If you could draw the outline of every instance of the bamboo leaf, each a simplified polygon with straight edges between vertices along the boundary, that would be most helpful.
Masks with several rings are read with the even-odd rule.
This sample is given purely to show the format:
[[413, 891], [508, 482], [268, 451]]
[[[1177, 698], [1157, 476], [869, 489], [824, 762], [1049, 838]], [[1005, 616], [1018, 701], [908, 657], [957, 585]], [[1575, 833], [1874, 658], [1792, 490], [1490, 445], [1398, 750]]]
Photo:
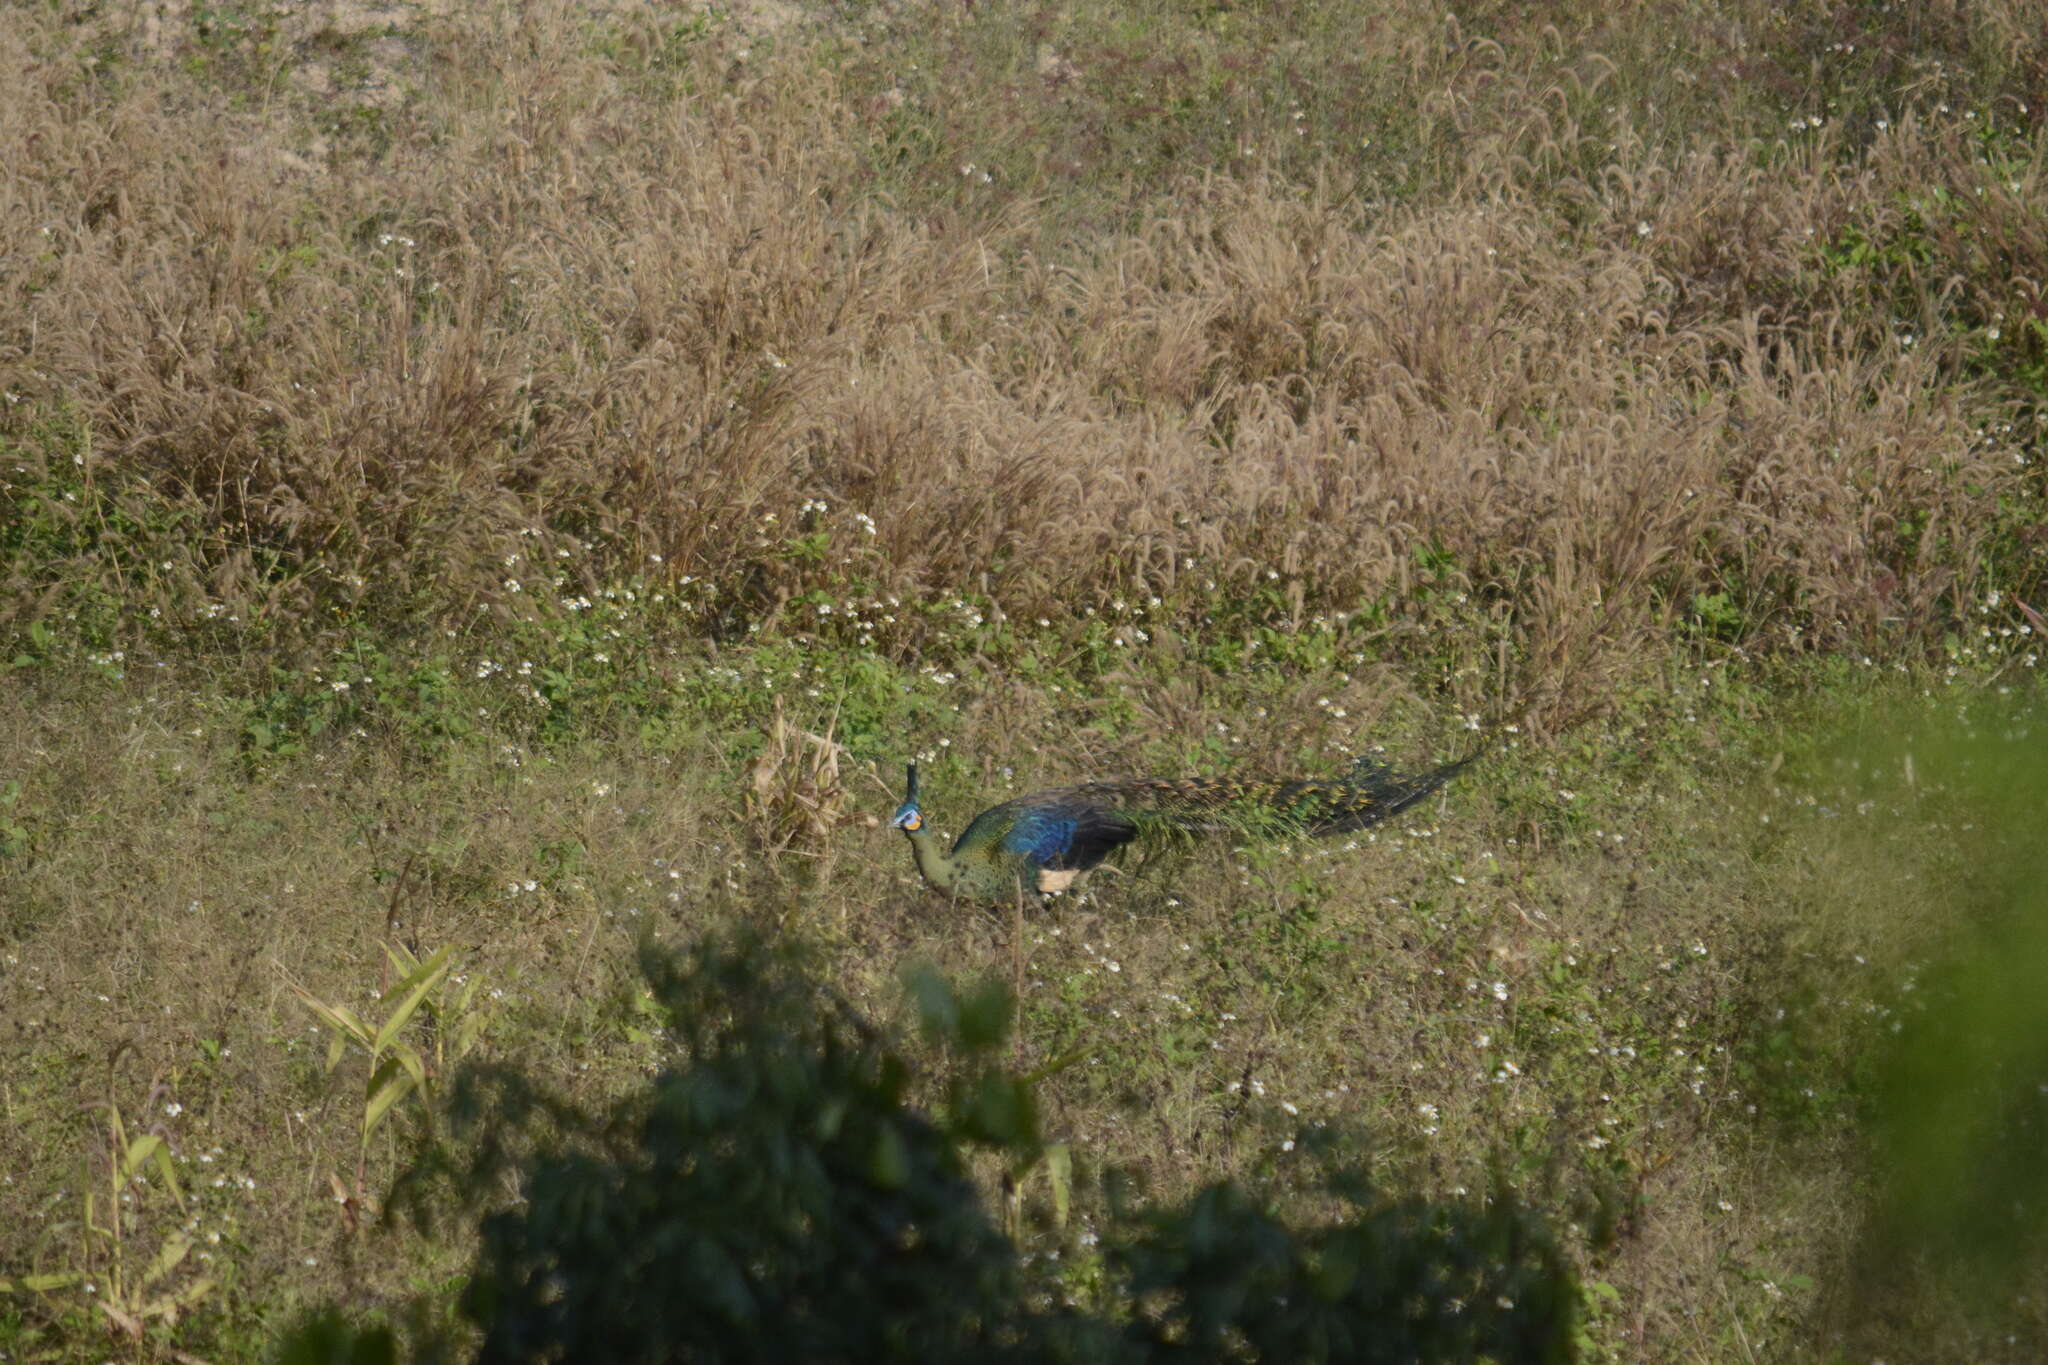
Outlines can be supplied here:
[[410, 950], [400, 944], [386, 943], [384, 946], [388, 961], [402, 981], [416, 971], [420, 965], [419, 960]]
[[293, 984], [291, 988], [301, 1001], [332, 1029], [355, 1039], [367, 1047], [371, 1045], [372, 1035], [356, 1014], [345, 1006], [322, 1001], [300, 986]]
[[160, 1144], [154, 1155], [154, 1162], [164, 1185], [182, 1209], [184, 1203], [184, 1198], [175, 1173], [171, 1152], [167, 1144]]
[[419, 1051], [411, 1046], [402, 1043], [394, 1045], [390, 1054], [410, 1075], [415, 1085], [425, 1087], [427, 1083], [427, 1075], [423, 1059]]
[[[474, 1047], [480, 1036], [487, 1021], [485, 1015], [480, 1013], [466, 1014], [458, 1025], [455, 1042], [455, 1057], [459, 1059], [466, 1056]], [[629, 1035], [636, 1030], [628, 1029]]]
[[376, 1035], [372, 1050], [381, 1053], [405, 1026], [425, 996], [436, 987], [448, 969], [449, 948], [443, 947], [424, 962], [385, 997], [403, 994], [405, 999], [385, 1018]]
[[27, 1293], [44, 1293], [67, 1288], [82, 1282], [85, 1276], [78, 1272], [62, 1272], [58, 1273], [32, 1274], [16, 1279], [0, 1277], [0, 1294]]
[[182, 1232], [173, 1232], [168, 1236], [143, 1274], [140, 1284], [145, 1287], [154, 1284], [169, 1274], [188, 1254], [192, 1245], [190, 1237]]
[[1034, 1085], [1069, 1068], [1095, 1051], [1096, 1045], [1083, 1042], [1027, 1073], [1022, 1079], [1026, 1085]]
[[127, 1147], [119, 1167], [119, 1182], [125, 1186], [163, 1145], [162, 1139], [154, 1134], [146, 1134], [133, 1140]]
[[396, 1056], [386, 1059], [372, 1075], [367, 1091], [362, 1130], [362, 1140], [366, 1147], [373, 1133], [394, 1105], [415, 1087], [416, 1082]]
[[1071, 1148], [1065, 1143], [1050, 1144], [1045, 1150], [1044, 1158], [1054, 1203], [1054, 1218], [1056, 1227], [1065, 1229], [1069, 1217], [1072, 1163]]
[[139, 1340], [143, 1333], [143, 1326], [140, 1320], [107, 1301], [101, 1300], [98, 1305], [112, 1323], [133, 1339]]
[[168, 1324], [175, 1325], [182, 1311], [190, 1308], [211, 1291], [215, 1282], [210, 1279], [200, 1279], [171, 1292], [161, 1294], [140, 1307], [139, 1315], [144, 1318], [157, 1318]]

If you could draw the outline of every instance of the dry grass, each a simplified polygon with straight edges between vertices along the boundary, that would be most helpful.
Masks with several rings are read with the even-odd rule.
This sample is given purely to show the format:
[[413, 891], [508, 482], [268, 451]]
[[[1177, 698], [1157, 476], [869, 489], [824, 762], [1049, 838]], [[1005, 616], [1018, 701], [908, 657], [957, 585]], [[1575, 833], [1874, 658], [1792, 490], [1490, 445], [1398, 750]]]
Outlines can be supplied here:
[[[1280, 574], [1276, 615], [1403, 608], [1417, 556], [1438, 555], [1506, 621], [1515, 663], [1493, 703], [1547, 722], [1715, 595], [1725, 633], [1750, 646], [1838, 647], [1937, 641], [1973, 595], [2041, 567], [2010, 544], [2030, 518], [2017, 395], [1983, 349], [2048, 353], [2029, 326], [2048, 267], [2042, 152], [2020, 127], [1985, 157], [1976, 135], [2004, 110], [1934, 112], [1909, 97], [1885, 129], [1639, 134], [1605, 64], [1562, 63], [1554, 35], [1490, 43], [1490, 73], [1468, 73], [1448, 192], [1369, 202], [1337, 153], [1314, 183], [1292, 186], [1267, 170], [1176, 180], [1134, 203], [1136, 226], [1046, 256], [1041, 208], [1015, 194], [914, 215], [872, 195], [865, 127], [799, 44], [762, 57], [728, 33], [685, 50], [679, 101], [649, 98], [632, 41], [649, 17], [597, 23], [571, 5], [485, 18], [478, 42], [439, 32], [370, 146], [321, 132], [320, 105], [283, 96], [254, 107], [149, 61], [85, 75], [83, 32], [38, 18], [8, 36], [1, 252], [18, 263], [0, 346], [17, 465], [77, 458], [98, 489], [186, 508], [193, 529], [150, 566], [162, 608], [186, 619], [219, 602], [317, 626], [335, 611], [462, 623], [534, 586], [504, 568], [530, 531], [576, 546], [585, 586], [657, 570], [715, 596], [728, 629], [770, 623], [807, 591], [970, 595], [1021, 621], [1156, 592], [1188, 623]], [[39, 611], [48, 566], [14, 581], [13, 619]], [[1820, 248], [1854, 237], [1890, 254], [1832, 268]], [[879, 642], [898, 651], [924, 643], [906, 626]]]

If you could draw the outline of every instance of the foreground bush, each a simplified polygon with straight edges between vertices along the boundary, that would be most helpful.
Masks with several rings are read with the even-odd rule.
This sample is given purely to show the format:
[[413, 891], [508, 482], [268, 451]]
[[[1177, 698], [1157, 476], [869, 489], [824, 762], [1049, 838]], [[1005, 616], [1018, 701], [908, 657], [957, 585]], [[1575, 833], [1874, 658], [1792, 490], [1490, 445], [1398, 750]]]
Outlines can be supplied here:
[[[941, 1104], [929, 1114], [912, 1105], [913, 1071], [886, 1036], [817, 990], [791, 952], [744, 939], [701, 943], [682, 963], [648, 952], [642, 964], [676, 1048], [671, 1066], [603, 1114], [581, 1112], [508, 1068], [472, 1072], [456, 1100], [464, 1155], [441, 1152], [419, 1168], [410, 1201], [425, 1214], [444, 1178], [480, 1221], [481, 1245], [461, 1305], [479, 1361], [854, 1361], [1559, 1360], [1569, 1358], [1575, 1288], [1545, 1230], [1519, 1209], [1384, 1199], [1337, 1162], [1319, 1201], [1341, 1216], [1317, 1222], [1276, 1214], [1273, 1196], [1219, 1183], [1176, 1209], [1114, 1211], [1099, 1255], [1082, 1247], [1075, 1283], [1059, 1279], [1060, 1258], [1024, 1259], [970, 1178], [970, 1151], [989, 1153], [1021, 1176], [1043, 1153], [1030, 1085], [995, 1066], [1010, 1007], [1000, 989], [963, 995], [922, 982], [925, 1021], [959, 1056]], [[381, 1328], [360, 1336], [328, 1317], [307, 1324], [285, 1345], [285, 1360], [376, 1359], [392, 1350]], [[469, 1353], [472, 1344], [430, 1334], [418, 1344], [425, 1359]]]

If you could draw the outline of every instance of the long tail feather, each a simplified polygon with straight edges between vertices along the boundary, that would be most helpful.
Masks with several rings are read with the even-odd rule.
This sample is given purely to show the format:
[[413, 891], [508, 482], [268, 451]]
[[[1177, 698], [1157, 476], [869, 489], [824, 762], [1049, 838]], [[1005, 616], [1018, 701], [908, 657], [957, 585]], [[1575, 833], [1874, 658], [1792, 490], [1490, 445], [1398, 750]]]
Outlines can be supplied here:
[[1340, 783], [1341, 793], [1330, 805], [1339, 808], [1309, 821], [1308, 832], [1320, 836], [1352, 832], [1375, 825], [1403, 812], [1437, 791], [1479, 756], [1475, 754], [1420, 774], [1401, 776], [1388, 764], [1362, 757]]
[[1401, 776], [1388, 763], [1361, 757], [1342, 778], [1284, 781], [1211, 778], [1142, 778], [1101, 781], [1042, 795], [1048, 798], [1070, 798], [1078, 804], [1108, 807], [1139, 817], [1149, 826], [1191, 833], [1277, 825], [1320, 837], [1364, 829], [1408, 809], [1435, 792], [1477, 758], [1477, 753], [1420, 774]]

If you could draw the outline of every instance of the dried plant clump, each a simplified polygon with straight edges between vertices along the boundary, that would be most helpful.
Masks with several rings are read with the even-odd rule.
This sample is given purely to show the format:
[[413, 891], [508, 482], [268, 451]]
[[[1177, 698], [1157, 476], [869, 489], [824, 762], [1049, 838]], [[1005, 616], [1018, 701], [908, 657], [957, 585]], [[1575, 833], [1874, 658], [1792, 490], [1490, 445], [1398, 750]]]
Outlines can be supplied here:
[[762, 852], [771, 858], [792, 851], [829, 862], [835, 845], [834, 832], [850, 820], [850, 799], [840, 779], [840, 760], [844, 748], [834, 739], [831, 725], [820, 735], [789, 722], [779, 698], [761, 751], [750, 765], [744, 806]]
[[[1972, 595], [2042, 567], [2011, 547], [2038, 487], [2022, 477], [2031, 428], [2011, 386], [2045, 362], [2038, 281], [2048, 277], [2041, 157], [2021, 131], [1989, 144], [1934, 112], [1718, 141], [1630, 125], [1630, 70], [1503, 24], [1449, 56], [1403, 28], [1408, 78], [1446, 74], [1468, 98], [1418, 110], [1450, 187], [1389, 201], [1335, 157], [1307, 184], [1258, 163], [1171, 180], [1129, 222], [1051, 257], [1033, 204], [914, 213], [872, 194], [868, 117], [847, 121], [854, 86], [791, 78], [803, 46], [766, 59], [728, 35], [698, 43], [665, 68], [693, 97], [653, 99], [630, 23], [617, 51], [584, 41], [571, 7], [462, 17], [489, 41], [441, 46], [375, 146], [308, 156], [311, 107], [204, 98], [174, 66], [138, 62], [115, 80], [83, 80], [78, 34], [32, 18], [0, 48], [0, 256], [19, 262], [0, 323], [1, 437], [43, 489], [54, 416], [97, 496], [176, 509], [165, 553], [136, 549], [154, 605], [188, 619], [227, 603], [317, 628], [337, 611], [448, 625], [521, 610], [538, 585], [505, 567], [535, 532], [579, 550], [572, 591], [644, 577], [692, 585], [714, 630], [778, 624], [799, 599], [972, 594], [1010, 619], [1072, 623], [1078, 610], [1141, 592], [1185, 625], [1246, 609], [1285, 625], [1316, 615], [1410, 616], [1418, 561], [1429, 559], [1509, 624], [1523, 697], [1540, 698], [1607, 674], [1714, 602], [1713, 630], [1752, 648], [1927, 646]], [[33, 619], [57, 582], [108, 571], [104, 545], [78, 537], [68, 563], [10, 566], [9, 618]], [[930, 643], [909, 612], [866, 642], [907, 655]], [[1618, 52], [1641, 35], [1609, 15]]]

